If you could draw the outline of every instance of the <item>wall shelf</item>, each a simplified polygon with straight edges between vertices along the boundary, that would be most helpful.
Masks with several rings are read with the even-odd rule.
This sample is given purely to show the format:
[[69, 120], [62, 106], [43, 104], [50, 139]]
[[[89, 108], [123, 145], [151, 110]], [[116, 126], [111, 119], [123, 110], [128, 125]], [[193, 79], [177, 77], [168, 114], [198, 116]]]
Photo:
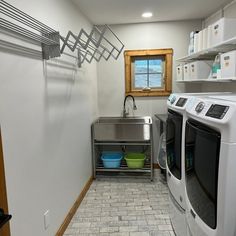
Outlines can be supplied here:
[[[182, 63], [190, 63], [196, 61], [210, 60], [214, 60], [216, 56], [220, 53], [225, 53], [234, 50], [236, 50], [236, 36], [232, 38], [224, 41], [210, 48], [206, 49], [200, 51], [186, 56], [181, 58], [177, 59], [177, 62]], [[236, 77], [231, 77], [229, 78], [211, 78], [192, 80], [176, 80], [177, 83], [217, 83], [234, 82], [236, 81]]]
[[232, 50], [236, 50], [236, 37], [234, 37], [210, 48], [194, 53], [181, 58], [177, 59], [178, 62], [190, 62], [198, 60], [213, 60], [218, 53], [224, 53]]
[[192, 82], [197, 83], [216, 83], [231, 82], [236, 82], [236, 77], [231, 77], [233, 78], [228, 78], [212, 79], [214, 78], [207, 79], [191, 80], [176, 80], [177, 83], [194, 83]]

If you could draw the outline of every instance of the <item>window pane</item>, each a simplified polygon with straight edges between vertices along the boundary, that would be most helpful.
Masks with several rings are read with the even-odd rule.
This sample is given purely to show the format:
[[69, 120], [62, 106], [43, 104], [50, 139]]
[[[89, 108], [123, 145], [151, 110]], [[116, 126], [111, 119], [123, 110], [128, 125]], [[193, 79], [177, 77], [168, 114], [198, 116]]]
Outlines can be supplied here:
[[142, 88], [147, 87], [147, 74], [137, 74], [139, 75], [135, 75], [134, 86], [134, 88]]
[[162, 74], [150, 74], [149, 77], [149, 86], [150, 88], [163, 87]]
[[135, 73], [147, 73], [147, 60], [135, 60]]
[[149, 73], [162, 73], [162, 60], [160, 59], [156, 59], [152, 60], [149, 60]]

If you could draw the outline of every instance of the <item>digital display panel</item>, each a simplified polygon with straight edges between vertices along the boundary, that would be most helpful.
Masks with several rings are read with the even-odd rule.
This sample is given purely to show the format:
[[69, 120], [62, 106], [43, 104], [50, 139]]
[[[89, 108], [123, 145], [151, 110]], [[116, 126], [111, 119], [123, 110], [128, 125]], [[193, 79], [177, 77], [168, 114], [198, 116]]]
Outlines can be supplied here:
[[176, 104], [176, 106], [181, 107], [182, 107], [186, 104], [187, 100], [187, 98], [179, 98], [179, 99]]
[[211, 106], [207, 112], [206, 115], [207, 116], [219, 119], [222, 119], [228, 110], [229, 108], [229, 106], [225, 106], [216, 104], [215, 105], [211, 105]]

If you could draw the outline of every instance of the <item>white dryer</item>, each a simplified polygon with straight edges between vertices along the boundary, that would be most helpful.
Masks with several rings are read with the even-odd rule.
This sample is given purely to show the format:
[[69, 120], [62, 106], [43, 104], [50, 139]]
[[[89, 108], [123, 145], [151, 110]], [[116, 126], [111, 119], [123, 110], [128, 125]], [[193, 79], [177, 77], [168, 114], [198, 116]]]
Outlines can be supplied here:
[[187, 118], [185, 132], [185, 161], [186, 199], [186, 211], [188, 230], [188, 235], [195, 236], [236, 236], [236, 170], [235, 172], [236, 163], [236, 96], [227, 95], [211, 98], [196, 98], [192, 107], [186, 107]]

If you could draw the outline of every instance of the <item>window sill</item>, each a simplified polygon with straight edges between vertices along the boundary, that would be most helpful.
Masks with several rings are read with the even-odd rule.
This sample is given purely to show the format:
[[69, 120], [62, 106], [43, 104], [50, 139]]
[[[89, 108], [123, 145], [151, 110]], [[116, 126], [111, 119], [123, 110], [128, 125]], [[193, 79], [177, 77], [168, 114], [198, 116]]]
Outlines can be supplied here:
[[163, 91], [134, 91], [130, 92], [126, 92], [125, 95], [131, 95], [135, 97], [153, 97], [168, 96], [172, 93], [171, 92]]

